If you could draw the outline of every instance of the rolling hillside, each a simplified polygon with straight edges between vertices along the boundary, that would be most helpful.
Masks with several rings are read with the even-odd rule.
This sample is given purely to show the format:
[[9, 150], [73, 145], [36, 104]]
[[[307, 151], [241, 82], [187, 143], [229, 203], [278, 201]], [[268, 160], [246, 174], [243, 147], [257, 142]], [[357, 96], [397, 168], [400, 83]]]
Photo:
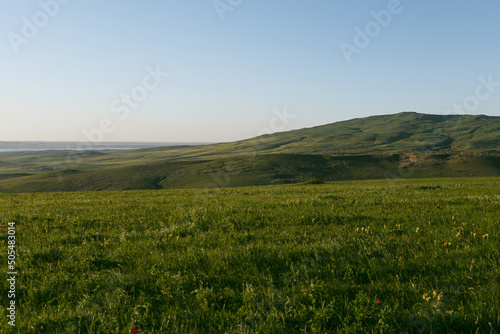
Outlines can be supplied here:
[[443, 116], [406, 112], [393, 115], [375, 116], [269, 135], [236, 142], [199, 146], [164, 147], [124, 151], [48, 152], [21, 152], [0, 154], [0, 191], [13, 192], [186, 188], [240, 186], [304, 182], [310, 179], [333, 180], [370, 179], [405, 177], [476, 176], [500, 176], [500, 118], [481, 115]]
[[305, 149], [310, 148], [309, 153], [327, 153], [344, 152], [368, 154], [387, 152], [431, 151], [442, 150], [500, 150], [500, 117], [492, 117], [483, 115], [473, 116], [468, 115], [458, 116], [428, 115], [409, 112], [394, 115], [376, 116], [334, 123], [307, 129], [293, 131], [273, 135], [261, 141], [266, 150], [273, 150], [278, 149], [282, 152], [292, 153], [304, 153]]

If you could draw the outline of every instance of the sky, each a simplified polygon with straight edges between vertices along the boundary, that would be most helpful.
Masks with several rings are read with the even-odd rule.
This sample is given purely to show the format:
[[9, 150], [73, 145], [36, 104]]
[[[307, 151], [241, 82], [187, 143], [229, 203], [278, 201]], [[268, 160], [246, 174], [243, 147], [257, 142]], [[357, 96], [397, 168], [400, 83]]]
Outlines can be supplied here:
[[366, 116], [412, 111], [436, 114], [466, 113], [500, 116], [500, 46], [498, 42], [500, 2], [493, 0], [414, 0], [355, 1], [339, 0], [147, 0], [141, 1], [51, 0], [0, 1], [0, 141], [91, 141], [220, 142], [250, 138], [261, 134], [319, 125]]

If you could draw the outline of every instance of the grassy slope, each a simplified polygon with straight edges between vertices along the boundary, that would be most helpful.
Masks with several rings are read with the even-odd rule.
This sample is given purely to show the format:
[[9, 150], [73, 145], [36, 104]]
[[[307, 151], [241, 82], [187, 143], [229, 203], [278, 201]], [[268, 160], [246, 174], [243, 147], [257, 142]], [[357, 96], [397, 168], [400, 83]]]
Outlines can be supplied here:
[[[0, 191], [9, 192], [81, 191], [102, 190], [120, 190], [178, 188], [204, 188], [278, 184], [303, 182], [313, 179], [325, 181], [340, 180], [420, 177], [500, 176], [500, 157], [487, 156], [471, 158], [454, 155], [444, 155], [408, 156], [392, 155], [386, 156], [378, 155], [332, 156], [296, 154], [270, 154], [253, 156], [239, 156], [234, 158], [199, 161], [164, 162], [141, 165], [110, 168], [98, 170], [54, 172], [0, 181]], [[410, 158], [417, 158], [421, 160], [411, 162]]]
[[[412, 113], [401, 113], [395, 115], [375, 116], [330, 124], [303, 130], [292, 131], [285, 134], [275, 136], [272, 140], [274, 145], [282, 148], [284, 152], [296, 150], [310, 146], [314, 152], [320, 152], [336, 150], [368, 154], [380, 152], [401, 152], [449, 149], [459, 150], [476, 149], [500, 149], [500, 117], [478, 116], [471, 116], [467, 115], [450, 117]], [[290, 140], [295, 136], [305, 137], [297, 145]]]
[[[401, 113], [396, 115], [376, 116], [335, 123], [317, 127], [273, 134], [237, 142], [191, 147], [171, 147], [124, 151], [52, 152], [5, 153], [0, 155], [0, 188], [5, 191], [84, 190], [119, 189], [142, 189], [168, 187], [185, 187], [202, 186], [208, 182], [206, 172], [224, 174], [225, 170], [212, 167], [237, 163], [243, 171], [231, 178], [232, 185], [253, 185], [300, 181], [307, 177], [315, 177], [328, 180], [345, 179], [347, 174], [351, 179], [380, 178], [386, 172], [394, 173], [395, 164], [388, 158], [366, 157], [367, 169], [371, 169], [374, 173], [358, 168], [347, 170], [341, 166], [329, 171], [331, 165], [329, 155], [345, 155], [342, 159], [348, 162], [354, 158], [351, 154], [387, 154], [391, 152], [402, 152], [445, 151], [460, 152], [474, 150], [500, 151], [500, 117], [476, 116], [455, 116], [451, 117], [410, 113]], [[454, 159], [426, 158], [427, 162], [419, 166], [413, 176], [425, 176], [498, 175], [498, 162], [495, 158], [464, 162]], [[64, 182], [54, 182], [54, 174], [45, 174], [52, 170], [74, 170], [79, 172], [72, 175], [66, 173]], [[319, 165], [309, 154], [325, 155]], [[247, 157], [259, 154], [258, 163], [249, 162]], [[304, 168], [297, 167], [293, 160], [305, 164]], [[429, 165], [430, 161], [436, 161], [435, 167]], [[201, 161], [199, 165], [188, 161]], [[117, 166], [121, 168], [103, 170]], [[30, 174], [39, 176], [22, 177]], [[121, 166], [135, 166], [127, 169]], [[170, 161], [174, 163], [158, 163]]]
[[[191, 190], [30, 194], [0, 194], [0, 249], [7, 251], [7, 221], [17, 221], [17, 328], [19, 333], [129, 333], [135, 328], [141, 333], [422, 333], [500, 333], [500, 252], [499, 179], [460, 179], [344, 182], [311, 186], [299, 185], [222, 189], [209, 193]], [[0, 310], [0, 332], [8, 333], [6, 310], [4, 306]], [[0, 305], [8, 305], [7, 293], [1, 293]], [[8, 291], [8, 281], [1, 279], [0, 291]]]

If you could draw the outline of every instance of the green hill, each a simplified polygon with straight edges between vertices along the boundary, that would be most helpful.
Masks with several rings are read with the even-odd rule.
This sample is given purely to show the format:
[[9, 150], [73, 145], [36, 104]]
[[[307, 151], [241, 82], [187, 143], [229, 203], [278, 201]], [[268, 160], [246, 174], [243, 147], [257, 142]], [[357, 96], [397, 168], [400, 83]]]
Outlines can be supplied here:
[[257, 137], [249, 140], [211, 145], [168, 147], [122, 151], [96, 151], [74, 152], [64, 151], [42, 152], [21, 152], [0, 154], [0, 191], [16, 192], [140, 189], [183, 188], [260, 185], [303, 182], [310, 179], [331, 180], [369, 179], [407, 177], [474, 176], [500, 176], [500, 117], [461, 115], [450, 116], [432, 115], [405, 112], [393, 115], [375, 116]]
[[404, 112], [398, 114], [361, 118], [314, 127], [272, 134], [241, 141], [203, 146], [176, 148], [165, 148], [145, 150], [143, 152], [160, 152], [168, 159], [205, 159], [209, 157], [251, 153], [336, 154], [357, 154], [400, 153], [430, 151], [441, 151], [500, 150], [500, 117], [496, 117], [481, 115], [431, 115], [412, 112]]
[[91, 170], [72, 170], [49, 172], [26, 177], [18, 177], [0, 180], [0, 192], [27, 192], [129, 190], [150, 189], [235, 187], [306, 182], [311, 180], [322, 181], [340, 181], [370, 179], [388, 179], [433, 177], [500, 176], [500, 156], [489, 154], [478, 156], [439, 154], [427, 155], [353, 155], [345, 156], [290, 154], [265, 154], [254, 156], [238, 156], [213, 160], [191, 161], [173, 161]]
[[[460, 150], [500, 150], [500, 117], [461, 115], [448, 116], [420, 114], [412, 112], [406, 112], [393, 115], [375, 116], [334, 123], [316, 127], [286, 132], [260, 137], [258, 151], [289, 153], [354, 153], [369, 154], [387, 152], [397, 153], [415, 151]], [[243, 146], [248, 141], [238, 142]]]

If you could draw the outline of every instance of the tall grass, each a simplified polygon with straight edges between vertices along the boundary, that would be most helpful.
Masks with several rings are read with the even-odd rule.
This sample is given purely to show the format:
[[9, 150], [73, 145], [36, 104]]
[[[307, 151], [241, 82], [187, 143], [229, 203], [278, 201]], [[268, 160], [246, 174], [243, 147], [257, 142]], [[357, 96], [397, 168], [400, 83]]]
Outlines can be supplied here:
[[[0, 333], [242, 333], [500, 333], [500, 178], [391, 181], [371, 181], [223, 189], [206, 192], [191, 190], [20, 194], [0, 195], [0, 229], [12, 220], [17, 223], [18, 278], [17, 287], [18, 320], [15, 329], [8, 325], [5, 308], [0, 309]], [[0, 281], [0, 305], [7, 305], [7, 281]], [[4, 228], [0, 235], [5, 274], [7, 245]]]

